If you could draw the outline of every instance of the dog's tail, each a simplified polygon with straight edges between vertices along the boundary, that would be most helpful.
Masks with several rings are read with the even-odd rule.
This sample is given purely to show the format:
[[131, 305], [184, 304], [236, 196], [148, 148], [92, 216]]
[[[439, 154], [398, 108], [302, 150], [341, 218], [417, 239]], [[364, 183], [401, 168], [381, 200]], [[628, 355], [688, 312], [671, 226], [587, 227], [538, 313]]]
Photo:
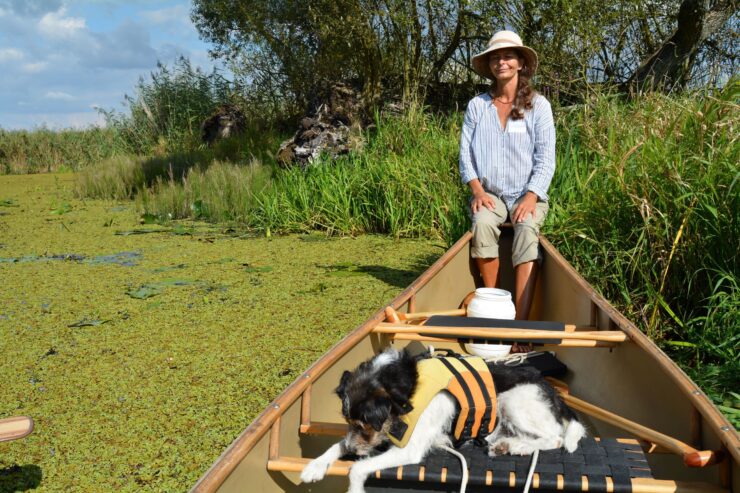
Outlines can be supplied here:
[[572, 419], [567, 422], [563, 439], [563, 447], [570, 453], [574, 452], [577, 449], [579, 441], [587, 434], [586, 430], [582, 424], [576, 419]]

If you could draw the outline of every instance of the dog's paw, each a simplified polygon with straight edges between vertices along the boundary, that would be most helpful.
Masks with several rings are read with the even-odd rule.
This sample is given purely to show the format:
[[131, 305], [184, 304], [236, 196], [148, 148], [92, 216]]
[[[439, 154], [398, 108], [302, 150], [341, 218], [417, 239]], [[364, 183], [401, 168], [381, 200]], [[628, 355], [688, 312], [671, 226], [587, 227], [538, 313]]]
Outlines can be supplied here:
[[488, 453], [489, 451], [489, 456], [494, 457], [507, 454], [509, 451], [509, 443], [504, 440], [497, 440], [489, 446]]
[[515, 441], [509, 444], [508, 449], [508, 453], [511, 455], [515, 455], [522, 456], [531, 455], [535, 452], [535, 447], [528, 443], [520, 441]]
[[300, 476], [301, 481], [305, 483], [309, 483], [318, 481], [324, 478], [327, 470], [328, 470], [329, 464], [323, 461], [317, 459], [312, 461], [306, 465], [302, 472]]
[[350, 469], [349, 478], [349, 488], [347, 493], [365, 493], [364, 484], [367, 478], [367, 474], [361, 471], [356, 462]]

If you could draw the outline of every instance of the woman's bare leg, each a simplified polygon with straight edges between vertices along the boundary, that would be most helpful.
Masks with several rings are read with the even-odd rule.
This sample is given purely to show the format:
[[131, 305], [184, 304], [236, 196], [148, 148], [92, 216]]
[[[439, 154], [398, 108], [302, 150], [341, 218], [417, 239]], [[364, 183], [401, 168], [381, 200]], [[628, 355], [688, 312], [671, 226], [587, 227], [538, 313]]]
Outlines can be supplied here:
[[484, 286], [492, 288], [497, 287], [499, 270], [499, 258], [476, 258], [476, 262], [483, 280]]
[[531, 261], [520, 264], [515, 267], [515, 297], [516, 319], [521, 320], [528, 320], [531, 306], [533, 300], [538, 268], [537, 261]]

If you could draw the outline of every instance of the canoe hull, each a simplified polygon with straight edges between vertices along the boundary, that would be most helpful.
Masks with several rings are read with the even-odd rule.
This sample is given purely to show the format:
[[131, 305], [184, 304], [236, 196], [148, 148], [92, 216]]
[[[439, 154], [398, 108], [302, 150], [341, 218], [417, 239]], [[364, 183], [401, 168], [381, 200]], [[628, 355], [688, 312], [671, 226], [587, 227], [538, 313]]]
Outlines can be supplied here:
[[[680, 457], [670, 454], [647, 454], [654, 477], [676, 482], [686, 489], [686, 482], [702, 482], [699, 491], [707, 491], [711, 485], [725, 491], [740, 493], [740, 442], [734, 430], [703, 393], [669, 358], [605, 300], [543, 239], [544, 258], [532, 310], [532, 319], [561, 321], [591, 330], [621, 330], [629, 336], [630, 342], [595, 348], [547, 346], [569, 369], [566, 381], [573, 395], [700, 449], [725, 450], [727, 459], [722, 464], [703, 468], [685, 468]], [[216, 492], [344, 491], [348, 485], [345, 476], [330, 476], [313, 485], [302, 485], [297, 476], [303, 464], [290, 462], [294, 458], [318, 456], [341, 436], [340, 404], [333, 392], [344, 370], [351, 369], [388, 346], [419, 348], [422, 342], [410, 340], [393, 340], [391, 335], [374, 333], [373, 329], [386, 318], [380, 309], [376, 314], [341, 341], [289, 387], [244, 431], [193, 488], [194, 492]], [[470, 234], [467, 234], [390, 304], [401, 312], [422, 312], [457, 308], [461, 300], [476, 287], [476, 273], [469, 254]], [[631, 437], [614, 426], [582, 416], [593, 436], [614, 437]], [[503, 288], [510, 286], [513, 276], [510, 268], [503, 268], [501, 275]], [[688, 491], [656, 483], [645, 491]], [[457, 342], [434, 341], [433, 346], [464, 350]], [[347, 472], [346, 465], [329, 472]], [[505, 240], [501, 258], [507, 257]]]

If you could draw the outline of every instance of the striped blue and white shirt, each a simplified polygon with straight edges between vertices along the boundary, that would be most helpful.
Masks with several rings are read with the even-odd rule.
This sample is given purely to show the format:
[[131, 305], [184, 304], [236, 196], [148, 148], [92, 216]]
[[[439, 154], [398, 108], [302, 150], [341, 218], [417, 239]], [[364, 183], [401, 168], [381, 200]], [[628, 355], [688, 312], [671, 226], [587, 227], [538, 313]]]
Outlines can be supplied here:
[[490, 94], [485, 93], [477, 96], [469, 102], [465, 116], [461, 136], [459, 165], [462, 182], [466, 184], [477, 177], [486, 191], [500, 197], [510, 209], [516, 200], [529, 191], [535, 192], [542, 201], [548, 201], [547, 192], [555, 170], [555, 128], [550, 103], [544, 96], [537, 94], [533, 99], [533, 109], [524, 112], [524, 118], [519, 120], [508, 119], [506, 128], [502, 130], [495, 105]]

